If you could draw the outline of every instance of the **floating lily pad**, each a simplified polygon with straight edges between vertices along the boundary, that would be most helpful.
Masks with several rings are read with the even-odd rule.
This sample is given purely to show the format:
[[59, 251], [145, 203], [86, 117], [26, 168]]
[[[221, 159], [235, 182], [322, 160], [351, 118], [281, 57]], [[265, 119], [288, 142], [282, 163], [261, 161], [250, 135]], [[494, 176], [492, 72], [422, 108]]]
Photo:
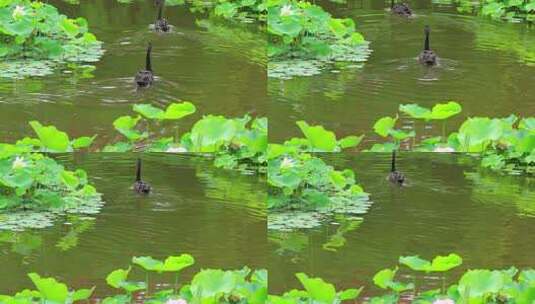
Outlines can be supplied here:
[[361, 215], [367, 213], [368, 210], [372, 203], [369, 199], [367, 195], [360, 195], [352, 198], [338, 197], [330, 198], [331, 202], [328, 206], [312, 211], [271, 211], [268, 216], [268, 230], [289, 231], [297, 229], [310, 229], [318, 227], [325, 223], [329, 222], [334, 214], [344, 214]]
[[11, 78], [18, 79], [33, 76], [44, 76], [52, 74], [57, 67], [72, 63], [97, 62], [103, 54], [102, 44], [93, 34], [89, 32], [87, 20], [83, 18], [69, 18], [65, 15], [59, 13], [58, 9], [52, 5], [45, 3], [37, 3], [26, 0], [1, 1], [2, 10], [0, 21], [0, 57], [1, 61], [0, 68], [0, 78]]
[[321, 74], [323, 70], [327, 70], [331, 68], [336, 69], [333, 65], [337, 62], [342, 62], [353, 63], [344, 68], [359, 68], [363, 66], [354, 63], [357, 63], [362, 63], [367, 61], [371, 53], [367, 43], [356, 46], [351, 46], [340, 44], [331, 45], [332, 53], [327, 57], [320, 59], [297, 59], [271, 60], [268, 64], [268, 77], [283, 79], [290, 79], [297, 76], [312, 76]]
[[[104, 204], [100, 194], [98, 194], [87, 198], [79, 202], [79, 205], [62, 209], [56, 209], [44, 211], [20, 211], [0, 214], [0, 230], [21, 231], [29, 229], [40, 229], [53, 226], [55, 221], [60, 217], [69, 214], [94, 215], [99, 213]], [[83, 217], [86, 219], [90, 217]]]

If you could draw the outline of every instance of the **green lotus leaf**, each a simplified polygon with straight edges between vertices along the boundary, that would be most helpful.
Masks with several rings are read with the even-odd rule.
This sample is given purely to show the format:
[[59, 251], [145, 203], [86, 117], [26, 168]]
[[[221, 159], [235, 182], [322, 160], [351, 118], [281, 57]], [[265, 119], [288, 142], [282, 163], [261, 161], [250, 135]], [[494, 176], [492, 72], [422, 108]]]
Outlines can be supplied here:
[[[133, 110], [138, 113], [149, 119], [155, 119], [159, 120], [163, 119], [164, 115], [164, 111], [149, 104], [136, 104], [133, 106]], [[134, 123], [134, 126], [128, 127], [132, 129], [135, 125]]]
[[374, 124], [373, 128], [376, 133], [383, 137], [387, 137], [388, 136], [395, 125], [397, 118], [387, 117], [382, 117]]
[[423, 259], [422, 259], [418, 256], [403, 256], [399, 258], [399, 263], [407, 266], [413, 270], [418, 271], [423, 271], [428, 272], [431, 267], [431, 262], [427, 260]]
[[46, 301], [49, 301], [53, 303], [65, 303], [69, 295], [68, 287], [65, 284], [57, 282], [54, 278], [42, 278], [36, 273], [30, 273], [28, 275], [34, 284], [37, 289], [40, 293], [41, 298]]
[[196, 112], [196, 107], [191, 102], [185, 101], [187, 102], [176, 103], [170, 104], [167, 108], [163, 116], [163, 119], [170, 120], [177, 120], [189, 115], [190, 115]]
[[41, 143], [42, 148], [55, 152], [64, 152], [68, 151], [70, 145], [70, 141], [68, 135], [64, 132], [60, 131], [54, 126], [43, 126], [37, 121], [28, 122], [38, 137]]
[[427, 108], [419, 106], [418, 104], [402, 104], [399, 106], [399, 110], [404, 113], [416, 119], [422, 119], [429, 120], [431, 117], [431, 110]]
[[462, 259], [459, 255], [452, 253], [447, 256], [438, 256], [434, 258], [431, 264], [431, 271], [438, 272], [444, 272], [459, 266], [462, 264]]
[[153, 258], [149, 256], [145, 256], [141, 257], [133, 257], [132, 259], [132, 263], [136, 264], [149, 271], [158, 271], [162, 269], [163, 263], [162, 261]]
[[127, 268], [129, 269], [118, 269], [113, 271], [106, 277], [106, 281], [109, 286], [116, 288], [121, 288], [121, 284], [126, 281], [129, 273], [131, 269], [131, 267]]
[[336, 292], [335, 287], [331, 284], [324, 281], [320, 278], [310, 278], [304, 273], [297, 273], [296, 276], [303, 286], [307, 292], [309, 297], [314, 300], [320, 303], [333, 303], [336, 297]]
[[337, 146], [337, 142], [335, 134], [331, 131], [325, 130], [323, 126], [312, 126], [308, 125], [305, 121], [298, 121], [297, 124], [309, 142], [311, 148], [315, 151], [330, 152], [334, 152]]
[[431, 112], [430, 119], [437, 120], [441, 120], [449, 118], [455, 115], [456, 115], [462, 111], [462, 109], [461, 105], [454, 101], [450, 101], [445, 104], [437, 104], [433, 107]]
[[95, 135], [91, 137], [86, 136], [77, 138], [72, 141], [72, 147], [76, 149], [83, 148], [88, 148], [93, 142], [97, 135]]
[[360, 135], [362, 136], [348, 136], [343, 138], [338, 141], [338, 144], [342, 149], [347, 148], [354, 147], [358, 146], [364, 137], [364, 135]]
[[92, 295], [95, 289], [95, 287], [94, 287], [90, 289], [80, 289], [75, 291], [72, 295], [72, 300], [73, 302], [86, 300], [90, 298]]

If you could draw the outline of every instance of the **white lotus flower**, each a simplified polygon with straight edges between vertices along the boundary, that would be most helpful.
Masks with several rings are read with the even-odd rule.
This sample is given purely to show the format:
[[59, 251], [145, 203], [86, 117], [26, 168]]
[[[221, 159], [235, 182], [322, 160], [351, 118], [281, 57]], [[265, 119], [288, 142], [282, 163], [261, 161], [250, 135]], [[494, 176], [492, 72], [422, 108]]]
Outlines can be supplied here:
[[12, 18], [16, 20], [25, 15], [26, 15], [26, 12], [24, 6], [20, 6], [18, 4], [14, 10], [13, 10], [12, 14]]
[[188, 152], [187, 149], [186, 149], [182, 147], [171, 147], [166, 150], [167, 153], [183, 153]]
[[187, 304], [187, 301], [183, 299], [170, 299], [166, 301], [165, 304]]
[[28, 164], [27, 163], [24, 159], [23, 157], [16, 157], [12, 164], [12, 169], [18, 169], [27, 167]]
[[433, 304], [455, 304], [455, 303], [452, 299], [446, 298], [444, 299], [438, 299], [433, 302]]
[[454, 149], [450, 147], [436, 147], [433, 151], [433, 152], [437, 152], [448, 153], [455, 152], [455, 149]]
[[290, 168], [295, 166], [295, 161], [293, 159], [286, 157], [282, 160], [280, 167], [282, 168], [280, 169], [285, 169]]
[[287, 4], [283, 6], [280, 11], [280, 16], [289, 16], [294, 15], [295, 12], [293, 10], [291, 5], [289, 4]]

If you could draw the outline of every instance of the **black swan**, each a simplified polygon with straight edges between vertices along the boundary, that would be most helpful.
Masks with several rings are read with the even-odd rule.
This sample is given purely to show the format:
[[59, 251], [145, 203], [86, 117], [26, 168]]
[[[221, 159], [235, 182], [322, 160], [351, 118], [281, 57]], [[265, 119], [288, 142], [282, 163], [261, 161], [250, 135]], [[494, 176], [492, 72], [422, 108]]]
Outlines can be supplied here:
[[418, 57], [419, 62], [422, 64], [429, 66], [433, 66], [437, 64], [437, 56], [434, 51], [431, 50], [429, 44], [429, 40], [430, 30], [429, 26], [426, 25], [424, 30], [425, 36], [424, 50], [422, 51]]
[[394, 149], [394, 151], [392, 151], [391, 171], [388, 176], [388, 180], [392, 183], [399, 185], [403, 185], [405, 181], [405, 177], [404, 174], [396, 170], [395, 161], [396, 163], [396, 153]]
[[154, 24], [154, 29], [157, 31], [163, 32], [167, 32], [171, 29], [166, 19], [162, 17], [162, 13], [165, 2], [164, 0], [160, 0], [162, 1], [158, 1], [158, 14], [157, 19]]
[[394, 3], [394, 0], [391, 0], [391, 12], [394, 14], [405, 17], [411, 17], [412, 15], [412, 11], [408, 5], [404, 3]]
[[151, 189], [151, 185], [141, 180], [141, 159], [138, 158], [137, 162], [136, 179], [136, 180], [133, 186], [134, 191], [141, 194], [146, 194], [150, 193]]
[[146, 59], [146, 65], [144, 70], [139, 70], [135, 76], [135, 81], [138, 87], [149, 87], [152, 83], [154, 79], [154, 76], [151, 65], [151, 60], [150, 55], [151, 57], [152, 44], [149, 42], [147, 50]]

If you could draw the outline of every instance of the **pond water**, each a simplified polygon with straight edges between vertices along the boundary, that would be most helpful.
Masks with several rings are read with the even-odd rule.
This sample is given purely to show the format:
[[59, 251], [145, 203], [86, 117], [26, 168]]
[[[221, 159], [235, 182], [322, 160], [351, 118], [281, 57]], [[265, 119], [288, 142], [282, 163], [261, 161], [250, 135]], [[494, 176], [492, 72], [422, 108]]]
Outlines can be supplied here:
[[[242, 116], [249, 112], [265, 115], [266, 100], [265, 39], [254, 25], [212, 23], [208, 30], [196, 25], [196, 20], [203, 20], [204, 16], [193, 14], [183, 6], [167, 7], [164, 14], [174, 27], [172, 33], [160, 36], [149, 29], [156, 16], [156, 10], [153, 6], [153, 1], [135, 1], [131, 4], [121, 4], [114, 0], [84, 0], [78, 5], [70, 5], [62, 1], [48, 1], [57, 6], [60, 12], [72, 17], [84, 17], [89, 21], [90, 29], [104, 44], [105, 54], [99, 62], [95, 63], [96, 69], [92, 78], [82, 78], [81, 73], [67, 74], [60, 70], [56, 74], [40, 78], [32, 78], [14, 81], [0, 77], [0, 138], [11, 141], [33, 134], [26, 121], [38, 120], [45, 124], [52, 124], [74, 136], [98, 134], [100, 142], [109, 142], [111, 134], [116, 134], [111, 123], [119, 116], [132, 113], [132, 105], [136, 103], [151, 103], [157, 107], [181, 100], [192, 101], [197, 107], [197, 114], [187, 118], [183, 124], [189, 126], [204, 114], [218, 114], [230, 116]], [[134, 74], [145, 65], [146, 46], [150, 40], [153, 44], [152, 64], [158, 81], [149, 89], [136, 92], [133, 83]]]
[[[535, 76], [535, 28], [524, 25], [493, 21], [473, 16], [460, 15], [453, 6], [434, 4], [429, 0], [407, 1], [416, 12], [417, 16], [409, 20], [393, 16], [383, 10], [389, 1], [359, 0], [337, 5], [327, 1], [318, 2], [327, 10], [337, 17], [348, 17], [354, 19], [358, 29], [371, 44], [372, 54], [362, 68], [349, 68], [343, 64], [336, 65], [318, 75], [309, 77], [296, 77], [290, 80], [269, 78], [268, 83], [270, 130], [270, 139], [278, 141], [301, 134], [294, 121], [303, 119], [310, 123], [321, 124], [340, 135], [357, 134], [367, 134], [368, 147], [379, 138], [372, 136], [372, 126], [379, 117], [396, 115], [399, 103], [415, 103], [429, 107], [437, 103], [452, 100], [458, 101], [463, 107], [463, 112], [448, 123], [448, 130], [454, 130], [467, 116], [484, 116], [501, 117], [514, 113], [525, 116], [534, 116]], [[431, 26], [431, 48], [435, 50], [440, 58], [440, 66], [428, 69], [418, 64], [416, 58], [423, 47], [423, 29], [426, 24]], [[407, 129], [414, 128], [413, 120], [403, 116], [401, 123]], [[442, 125], [425, 131], [431, 135], [441, 135]]]
[[[465, 262], [460, 268], [447, 273], [448, 282], [458, 279], [462, 270], [478, 268], [532, 267], [535, 263], [535, 241], [535, 179], [521, 177], [503, 176], [481, 170], [477, 161], [470, 155], [412, 153], [399, 155], [398, 169], [407, 175], [408, 186], [400, 188], [389, 184], [385, 179], [390, 167], [390, 155], [381, 153], [363, 153], [356, 155], [330, 155], [323, 158], [337, 168], [352, 168], [366, 192], [370, 193], [373, 204], [367, 214], [363, 215], [361, 220], [340, 216], [316, 229], [287, 232], [267, 232], [270, 245], [269, 268], [269, 284], [271, 292], [279, 292], [300, 286], [293, 273], [302, 272], [315, 276], [319, 276], [341, 288], [365, 286], [365, 295], [377, 294], [381, 291], [373, 286], [372, 277], [379, 270], [396, 265], [398, 257], [404, 255], [419, 255], [426, 259], [454, 252], [462, 256]], [[418, 284], [430, 288], [441, 288], [441, 278], [431, 275], [426, 275], [426, 281], [420, 274]], [[412, 282], [408, 271], [401, 270], [401, 280]]]
[[[29, 272], [37, 272], [42, 275], [55, 277], [75, 288], [97, 286], [97, 296], [101, 297], [113, 293], [106, 286], [104, 279], [108, 273], [117, 268], [126, 267], [130, 262], [131, 257], [148, 255], [158, 258], [185, 253], [195, 256], [196, 264], [181, 277], [185, 280], [201, 268], [238, 269], [246, 265], [252, 268], [265, 268], [267, 258], [265, 192], [265, 183], [260, 177], [242, 175], [238, 173], [215, 169], [209, 159], [159, 154], [146, 154], [142, 156], [144, 165], [143, 179], [153, 185], [153, 192], [147, 196], [139, 196], [131, 190], [135, 172], [136, 155], [128, 154], [99, 153], [66, 155], [56, 158], [68, 168], [82, 168], [88, 172], [90, 180], [103, 195], [106, 205], [93, 221], [72, 217], [58, 222], [53, 228], [21, 232], [0, 232], [0, 263], [4, 266], [0, 275], [0, 294], [10, 294], [31, 286], [31, 282], [25, 274]], [[173, 282], [164, 275], [162, 281]]]

